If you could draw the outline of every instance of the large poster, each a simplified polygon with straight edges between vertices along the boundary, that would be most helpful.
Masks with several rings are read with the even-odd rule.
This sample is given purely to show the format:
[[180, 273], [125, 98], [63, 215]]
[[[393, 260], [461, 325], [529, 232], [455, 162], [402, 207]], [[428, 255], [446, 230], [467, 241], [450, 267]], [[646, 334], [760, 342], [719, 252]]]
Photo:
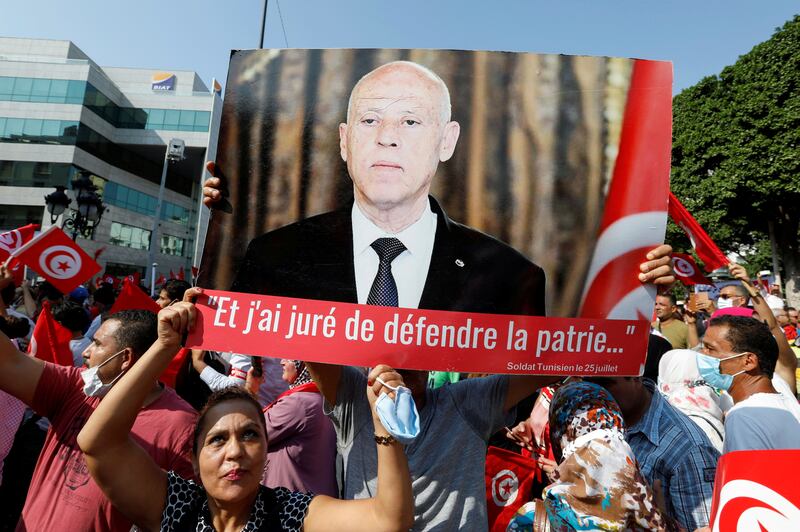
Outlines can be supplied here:
[[[262, 295], [446, 312], [428, 318], [447, 322], [449, 312], [519, 316], [642, 319], [653, 295], [635, 283], [636, 268], [646, 250], [662, 242], [666, 220], [669, 163], [671, 64], [624, 59], [475, 51], [337, 49], [333, 50], [257, 50], [232, 52], [216, 162], [230, 208], [214, 210], [200, 268], [199, 286]], [[606, 331], [608, 345], [628, 346], [628, 365], [607, 373], [636, 372], [645, 355], [646, 323], [633, 321]], [[484, 350], [455, 367], [430, 354], [415, 362], [412, 344], [401, 356], [414, 367], [475, 371], [469, 359], [492, 354]], [[546, 320], [532, 320], [525, 352], [542, 357], [540, 330]], [[601, 323], [558, 322], [598, 333]], [[253, 354], [282, 355], [261, 344]], [[572, 344], [572, 354], [593, 354]], [[382, 250], [373, 243], [388, 237]], [[315, 360], [311, 344], [307, 359]]]

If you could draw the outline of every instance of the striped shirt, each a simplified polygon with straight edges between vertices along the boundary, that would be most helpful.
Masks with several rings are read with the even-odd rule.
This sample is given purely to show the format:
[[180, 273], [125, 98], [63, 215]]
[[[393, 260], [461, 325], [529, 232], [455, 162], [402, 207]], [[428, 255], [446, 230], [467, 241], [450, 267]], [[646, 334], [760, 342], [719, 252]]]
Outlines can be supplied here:
[[667, 506], [666, 511], [688, 530], [708, 526], [710, 519], [713, 489], [717, 461], [720, 455], [699, 427], [689, 418], [667, 402], [651, 380], [645, 379], [644, 384], [652, 395], [650, 406], [645, 414], [638, 422], [627, 429], [626, 438], [634, 453], [643, 475], [652, 486], [656, 479], [660, 479]]

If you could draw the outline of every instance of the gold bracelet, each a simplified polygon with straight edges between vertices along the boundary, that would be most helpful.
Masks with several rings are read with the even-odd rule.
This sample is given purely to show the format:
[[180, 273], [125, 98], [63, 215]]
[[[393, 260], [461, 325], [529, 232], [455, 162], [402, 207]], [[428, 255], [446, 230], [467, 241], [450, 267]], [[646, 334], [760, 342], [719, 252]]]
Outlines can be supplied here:
[[379, 445], [391, 445], [391, 444], [396, 442], [397, 441], [394, 437], [390, 435], [384, 436], [380, 436], [376, 434], [375, 433], [374, 439], [375, 437], [375, 442]]

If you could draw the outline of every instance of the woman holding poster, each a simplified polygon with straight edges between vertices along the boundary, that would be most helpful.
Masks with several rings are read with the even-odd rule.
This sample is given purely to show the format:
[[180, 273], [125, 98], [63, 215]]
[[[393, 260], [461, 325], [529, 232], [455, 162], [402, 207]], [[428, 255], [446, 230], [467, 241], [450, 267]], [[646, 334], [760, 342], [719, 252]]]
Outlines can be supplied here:
[[[150, 387], [180, 347], [182, 335], [194, 326], [195, 308], [191, 303], [182, 302], [159, 311], [158, 339], [119, 381], [103, 400], [85, 425], [78, 438], [91, 474], [111, 502], [140, 527], [147, 530], [279, 530], [312, 532], [316, 530], [407, 530], [414, 520], [409, 472], [403, 448], [385, 430], [375, 410], [375, 403], [384, 385], [394, 386], [403, 384], [398, 374], [386, 366], [374, 367], [366, 392], [372, 410], [379, 466], [378, 493], [370, 500], [342, 501], [326, 496], [292, 492], [284, 488], [271, 489], [260, 485], [267, 449], [267, 433], [259, 404], [249, 393], [237, 388], [228, 388], [215, 393], [199, 416], [194, 437], [193, 464], [200, 482], [183, 479], [174, 473], [161, 470], [130, 436], [130, 429]], [[187, 292], [188, 297], [196, 296], [200, 289]]]

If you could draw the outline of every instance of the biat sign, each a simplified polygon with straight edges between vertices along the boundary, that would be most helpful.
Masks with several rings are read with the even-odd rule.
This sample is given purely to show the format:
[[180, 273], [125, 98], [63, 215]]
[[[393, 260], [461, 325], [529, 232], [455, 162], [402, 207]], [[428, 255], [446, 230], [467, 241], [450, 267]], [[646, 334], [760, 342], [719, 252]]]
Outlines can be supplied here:
[[173, 91], [175, 87], [176, 76], [174, 74], [166, 72], [156, 72], [151, 78], [151, 89], [155, 91]]

